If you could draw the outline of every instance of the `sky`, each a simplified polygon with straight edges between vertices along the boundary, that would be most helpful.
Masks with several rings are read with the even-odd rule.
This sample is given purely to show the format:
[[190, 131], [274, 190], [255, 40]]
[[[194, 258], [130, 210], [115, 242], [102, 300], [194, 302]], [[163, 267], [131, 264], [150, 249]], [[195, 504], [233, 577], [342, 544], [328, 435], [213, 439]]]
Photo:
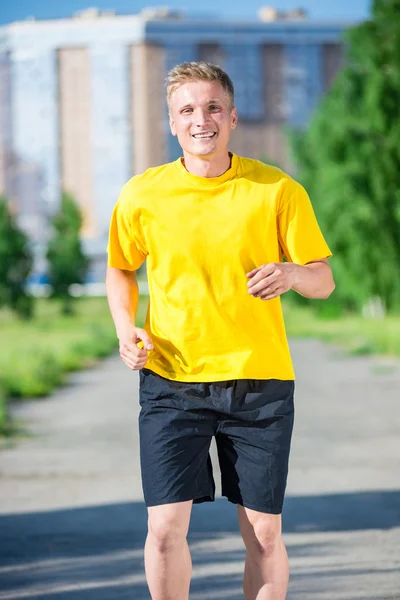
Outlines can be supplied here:
[[320, 20], [358, 21], [369, 17], [372, 0], [297, 0], [266, 0], [265, 2], [256, 0], [203, 0], [199, 1], [189, 0], [161, 0], [160, 2], [149, 0], [62, 0], [18, 0], [14, 1], [0, 0], [0, 24], [6, 24], [14, 21], [23, 20], [31, 16], [42, 19], [70, 17], [76, 11], [95, 6], [102, 10], [116, 10], [117, 14], [134, 14], [147, 6], [167, 6], [172, 9], [182, 11], [188, 15], [201, 15], [208, 17], [242, 19], [257, 19], [257, 10], [264, 5], [270, 5], [280, 10], [286, 10], [300, 7], [307, 10], [311, 19]]

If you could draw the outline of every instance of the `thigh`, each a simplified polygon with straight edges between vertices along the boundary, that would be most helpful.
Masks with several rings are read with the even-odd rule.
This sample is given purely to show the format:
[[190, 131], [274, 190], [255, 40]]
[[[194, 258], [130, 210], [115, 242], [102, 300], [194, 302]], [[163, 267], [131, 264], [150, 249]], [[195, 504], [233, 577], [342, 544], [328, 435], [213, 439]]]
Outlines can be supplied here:
[[147, 507], [192, 500], [198, 502], [214, 499], [215, 488], [209, 454], [209, 449], [213, 433], [213, 423], [209, 420], [199, 420], [199, 414], [196, 403], [191, 398], [191, 393], [195, 395], [196, 389], [190, 384], [168, 380], [144, 368], [140, 373], [140, 397], [141, 411], [139, 417], [140, 451], [142, 482], [145, 501]]
[[294, 382], [277, 380], [238, 380], [232, 388], [230, 402], [230, 416], [221, 421], [216, 438], [222, 477], [222, 493], [231, 501], [253, 510], [271, 514], [281, 514], [288, 473], [288, 465], [294, 416]]

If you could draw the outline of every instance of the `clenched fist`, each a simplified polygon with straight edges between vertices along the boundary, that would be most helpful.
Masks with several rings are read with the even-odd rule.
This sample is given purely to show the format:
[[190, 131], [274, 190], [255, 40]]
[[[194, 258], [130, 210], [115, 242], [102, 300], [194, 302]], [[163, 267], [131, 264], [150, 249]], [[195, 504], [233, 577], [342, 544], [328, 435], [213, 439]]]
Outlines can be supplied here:
[[139, 370], [143, 368], [147, 362], [148, 358], [148, 351], [153, 350], [153, 345], [151, 340], [146, 331], [143, 329], [130, 325], [121, 332], [117, 332], [119, 343], [119, 350], [122, 361], [130, 368], [134, 370]]

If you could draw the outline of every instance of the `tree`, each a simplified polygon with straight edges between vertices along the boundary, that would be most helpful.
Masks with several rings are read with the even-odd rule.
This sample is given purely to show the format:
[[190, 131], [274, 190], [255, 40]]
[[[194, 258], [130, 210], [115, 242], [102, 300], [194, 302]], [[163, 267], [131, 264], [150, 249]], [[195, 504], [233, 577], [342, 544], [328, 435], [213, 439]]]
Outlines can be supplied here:
[[72, 196], [64, 192], [61, 199], [60, 211], [51, 219], [54, 232], [47, 249], [48, 273], [53, 292], [53, 296], [62, 299], [62, 314], [73, 314], [73, 298], [70, 292], [70, 285], [75, 284], [83, 284], [89, 265], [89, 261], [83, 252], [80, 237], [80, 231], [82, 223], [82, 217], [78, 206]]
[[332, 261], [337, 285], [334, 296], [345, 307], [359, 310], [371, 297], [380, 297], [388, 311], [400, 307], [400, 279], [398, 272], [400, 261], [400, 23], [400, 0], [374, 0], [371, 19], [348, 31], [346, 35], [347, 58], [345, 67], [336, 79], [331, 90], [322, 102], [305, 134], [297, 133], [293, 139], [293, 147], [298, 169], [298, 177], [310, 194], [320, 223], [334, 254]]
[[25, 287], [27, 278], [32, 268], [33, 262], [32, 252], [29, 247], [29, 242], [28, 238], [25, 234], [18, 226], [15, 219], [10, 210], [8, 202], [4, 196], [0, 196], [0, 306], [8, 306], [18, 314], [21, 318], [30, 318], [33, 313], [33, 298], [26, 292]]

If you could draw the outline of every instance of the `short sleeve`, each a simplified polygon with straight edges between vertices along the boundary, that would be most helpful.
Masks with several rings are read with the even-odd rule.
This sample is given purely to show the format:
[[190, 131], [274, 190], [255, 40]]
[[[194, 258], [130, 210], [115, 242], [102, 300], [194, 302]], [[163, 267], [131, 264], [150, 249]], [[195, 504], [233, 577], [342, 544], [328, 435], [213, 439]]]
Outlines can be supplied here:
[[113, 211], [110, 224], [107, 250], [108, 254], [108, 266], [125, 270], [136, 270], [142, 265], [146, 258], [147, 253], [142, 240], [137, 212], [133, 205], [133, 191], [131, 182], [128, 182], [122, 189], [119, 197]]
[[280, 201], [278, 216], [278, 234], [280, 246], [287, 261], [303, 265], [312, 261], [330, 257], [332, 254], [324, 238], [319, 226], [309, 197], [305, 189], [297, 182], [289, 178], [285, 182]]

